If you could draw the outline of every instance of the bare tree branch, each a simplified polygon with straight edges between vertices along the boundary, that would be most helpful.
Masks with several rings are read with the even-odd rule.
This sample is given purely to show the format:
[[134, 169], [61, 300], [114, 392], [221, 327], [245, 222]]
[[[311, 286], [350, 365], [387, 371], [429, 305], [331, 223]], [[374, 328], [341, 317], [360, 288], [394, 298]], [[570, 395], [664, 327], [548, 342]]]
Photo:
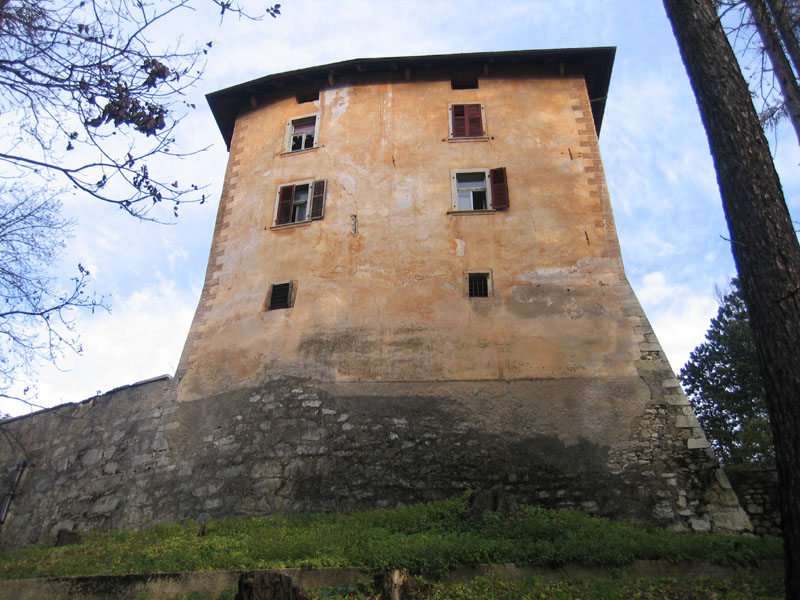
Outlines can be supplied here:
[[209, 43], [186, 44], [174, 36], [159, 44], [150, 39], [157, 28], [201, 7], [219, 8], [221, 20], [226, 14], [253, 20], [280, 15], [280, 5], [267, 6], [261, 13], [251, 13], [233, 0], [0, 0], [0, 116], [10, 134], [0, 138], [0, 398], [17, 400], [36, 407], [34, 395], [10, 393], [13, 382], [22, 375], [30, 376], [41, 361], [54, 362], [65, 352], [82, 350], [75, 329], [75, 310], [107, 309], [103, 297], [87, 292], [89, 272], [78, 263], [76, 276], [66, 282], [48, 275], [58, 260], [70, 225], [60, 217], [56, 191], [70, 189], [117, 207], [140, 219], [162, 221], [177, 218], [180, 204], [206, 201], [202, 184], [178, 181], [163, 166], [166, 158], [185, 157], [203, 149], [181, 153], [175, 151], [177, 127], [186, 111], [195, 107], [186, 100], [186, 93], [202, 75]]

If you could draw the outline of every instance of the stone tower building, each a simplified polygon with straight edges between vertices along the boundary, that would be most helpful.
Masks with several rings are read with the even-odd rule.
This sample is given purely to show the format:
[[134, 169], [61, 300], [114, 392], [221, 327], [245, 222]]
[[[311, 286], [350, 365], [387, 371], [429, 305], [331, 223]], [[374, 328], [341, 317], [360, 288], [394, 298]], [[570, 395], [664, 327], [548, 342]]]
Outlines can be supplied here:
[[[20, 493], [72, 472], [75, 492], [30, 498], [26, 511], [53, 512], [36, 531], [22, 523], [5, 534], [16, 542], [39, 539], [48, 528], [118, 526], [189, 516], [373, 507], [427, 500], [500, 484], [521, 500], [697, 530], [742, 530], [749, 526], [625, 277], [598, 145], [614, 48], [503, 52], [355, 60], [273, 75], [208, 95], [208, 100], [230, 153], [205, 283], [175, 379], [145, 382], [64, 410], [95, 412], [96, 429], [69, 421], [71, 444], [34, 443], [37, 469], [28, 469]], [[20, 439], [57, 426], [57, 413], [12, 422]], [[8, 470], [21, 456], [1, 455]]]

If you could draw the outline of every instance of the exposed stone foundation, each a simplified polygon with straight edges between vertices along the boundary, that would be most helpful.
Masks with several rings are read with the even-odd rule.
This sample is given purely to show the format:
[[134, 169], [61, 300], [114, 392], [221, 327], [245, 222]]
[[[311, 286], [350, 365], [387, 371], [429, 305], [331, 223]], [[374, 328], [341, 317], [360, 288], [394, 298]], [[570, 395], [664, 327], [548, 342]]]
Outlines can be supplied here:
[[730, 480], [743, 508], [750, 518], [753, 528], [753, 532], [759, 535], [767, 535], [782, 536], [779, 500], [778, 478], [776, 469], [741, 468], [731, 469]]
[[0, 448], [0, 466], [9, 475], [20, 458], [29, 462], [0, 536], [4, 545], [22, 545], [53, 538], [60, 529], [117, 529], [185, 518], [204, 518], [235, 514], [262, 515], [277, 511], [346, 510], [398, 505], [447, 497], [470, 488], [487, 488], [501, 483], [517, 499], [549, 507], [575, 508], [620, 519], [651, 522], [681, 529], [735, 531], [749, 528], [749, 523], [709, 449], [690, 440], [700, 440], [694, 428], [685, 427], [684, 400], [672, 377], [665, 380], [662, 361], [641, 361], [641, 378], [491, 382], [334, 384], [289, 379], [191, 402], [177, 402], [173, 382], [167, 378], [124, 388], [76, 405], [66, 405], [5, 423], [8, 442]]

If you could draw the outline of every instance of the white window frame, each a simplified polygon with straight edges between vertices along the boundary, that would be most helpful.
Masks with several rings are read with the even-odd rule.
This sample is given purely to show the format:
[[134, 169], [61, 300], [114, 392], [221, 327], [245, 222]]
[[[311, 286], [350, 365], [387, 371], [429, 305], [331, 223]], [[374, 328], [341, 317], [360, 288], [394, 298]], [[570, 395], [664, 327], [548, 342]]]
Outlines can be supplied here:
[[[489, 140], [488, 133], [485, 106], [483, 102], [467, 101], [457, 102], [449, 103], [448, 108], [448, 119], [449, 141], [464, 141], [485, 140]], [[481, 116], [483, 135], [481, 136], [474, 136], [454, 137], [453, 132], [453, 105], [468, 105], [470, 104], [479, 104], [481, 108]]]
[[[492, 202], [490, 172], [490, 168], [472, 168], [468, 169], [450, 169], [451, 183], [451, 212], [475, 212], [479, 213], [484, 212], [493, 212], [496, 210], [492, 208]], [[458, 206], [458, 196], [457, 175], [468, 173], [483, 173], [486, 184], [486, 209], [460, 209]]]
[[[272, 225], [274, 227], [284, 227], [311, 222], [311, 216], [310, 218], [314, 179], [310, 179], [293, 182], [289, 182], [279, 185], [277, 190]], [[306, 201], [307, 205], [306, 212], [306, 218], [302, 221], [291, 221], [287, 223], [277, 224], [277, 218], [279, 210], [281, 190], [286, 187], [294, 187], [301, 186], [306, 184], [308, 187], [308, 197]]]
[[[286, 122], [286, 126], [284, 144], [284, 154], [294, 154], [312, 149], [318, 147], [319, 143], [320, 113], [318, 112], [290, 117]], [[303, 148], [296, 150], [292, 150], [292, 140], [294, 133], [295, 122], [311, 118], [315, 118], [314, 137], [314, 141], [312, 146], [308, 148]]]

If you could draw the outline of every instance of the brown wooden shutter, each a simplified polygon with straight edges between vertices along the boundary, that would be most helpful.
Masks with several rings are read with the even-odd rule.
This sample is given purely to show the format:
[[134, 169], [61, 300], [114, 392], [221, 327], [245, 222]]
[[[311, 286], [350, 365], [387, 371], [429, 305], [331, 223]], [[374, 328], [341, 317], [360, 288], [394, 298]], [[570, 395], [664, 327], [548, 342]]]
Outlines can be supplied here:
[[490, 176], [492, 200], [491, 204], [493, 209], [505, 209], [509, 207], [509, 195], [506, 174], [506, 167], [490, 169]]
[[292, 211], [294, 195], [294, 185], [290, 185], [280, 188], [280, 193], [278, 210], [276, 222], [277, 225], [286, 224], [291, 222]]
[[465, 107], [467, 105], [459, 104], [454, 104], [452, 107], [452, 137], [467, 137], [467, 121]]
[[268, 306], [268, 310], [291, 308], [292, 290], [292, 281], [284, 283], [270, 285], [270, 294]]
[[321, 219], [324, 215], [324, 208], [326, 192], [326, 180], [318, 180], [313, 182], [312, 202], [311, 203], [310, 219]]
[[466, 137], [480, 137], [484, 135], [482, 119], [481, 104], [469, 104], [464, 106], [465, 110], [466, 128]]

